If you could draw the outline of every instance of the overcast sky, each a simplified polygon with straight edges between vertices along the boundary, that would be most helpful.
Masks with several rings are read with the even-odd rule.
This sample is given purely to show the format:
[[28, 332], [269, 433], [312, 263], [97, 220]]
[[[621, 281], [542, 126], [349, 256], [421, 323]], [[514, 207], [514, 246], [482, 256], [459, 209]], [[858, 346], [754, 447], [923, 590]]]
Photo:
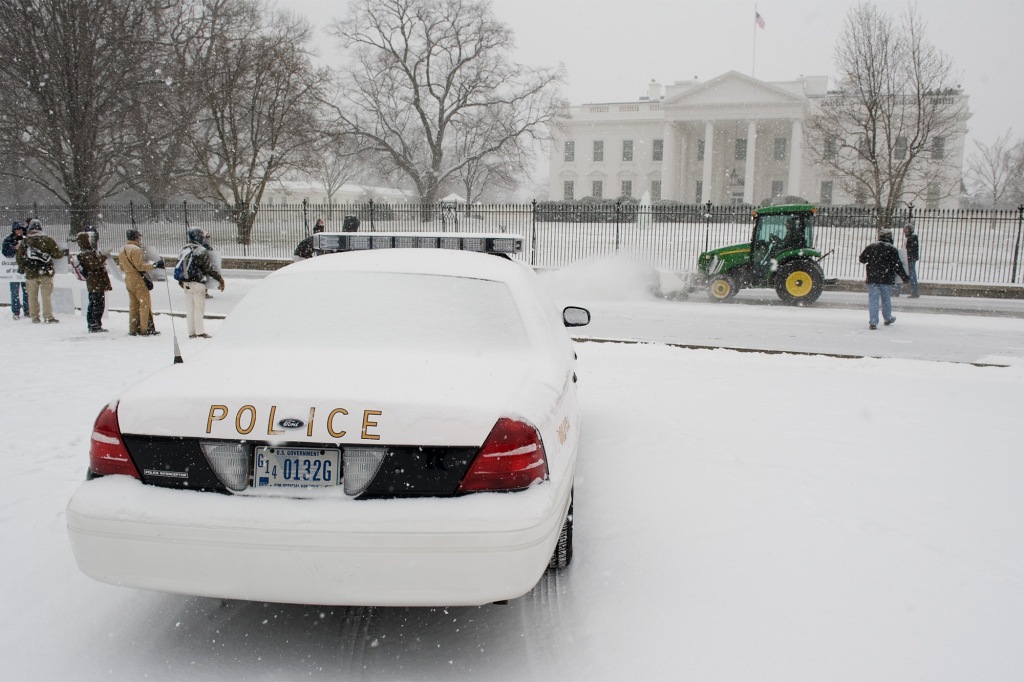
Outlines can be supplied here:
[[[722, 0], [492, 0], [493, 12], [516, 32], [516, 60], [536, 67], [564, 63], [569, 77], [564, 93], [572, 104], [633, 100], [645, 95], [651, 79], [666, 84], [695, 78], [705, 81], [732, 70], [770, 81], [794, 80], [803, 74], [833, 76], [834, 45], [849, 9], [858, 3], [841, 0], [762, 0], [756, 3]], [[971, 139], [989, 143], [1011, 127], [1017, 137], [1024, 136], [1024, 91], [1021, 87], [1024, 0], [926, 0], [916, 3], [931, 42], [950, 56], [970, 101], [968, 154], [974, 149]], [[344, 16], [348, 4], [337, 0], [281, 0], [281, 6], [303, 14], [323, 29], [331, 18]], [[906, 11], [909, 3], [883, 0], [873, 3], [894, 17]], [[323, 57], [336, 58], [334, 43], [324, 37]], [[765, 23], [765, 29], [754, 29], [755, 4]]]

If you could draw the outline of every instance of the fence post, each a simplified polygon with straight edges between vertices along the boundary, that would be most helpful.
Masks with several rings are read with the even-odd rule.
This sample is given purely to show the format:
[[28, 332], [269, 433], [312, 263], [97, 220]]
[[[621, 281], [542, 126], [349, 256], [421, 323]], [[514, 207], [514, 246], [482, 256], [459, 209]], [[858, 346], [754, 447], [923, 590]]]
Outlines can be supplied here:
[[1011, 279], [1010, 283], [1012, 284], [1016, 283], [1017, 273], [1019, 261], [1019, 256], [1021, 241], [1021, 234], [1022, 222], [1024, 222], [1024, 203], [1018, 207], [1018, 225], [1015, 244]]
[[533, 199], [531, 205], [531, 246], [530, 265], [534, 267], [536, 266], [537, 239], [537, 203], [536, 199]]
[[129, 205], [129, 211], [130, 221], [132, 228], [136, 228], [136, 221], [134, 211], [134, 202], [130, 200]]
[[308, 222], [308, 198], [304, 198], [302, 202], [303, 221], [304, 229], [304, 237], [310, 236]]
[[372, 232], [376, 232], [375, 225], [374, 202], [371, 198], [369, 201], [369, 207], [370, 229]]
[[187, 234], [189, 227], [188, 207], [187, 200], [183, 202], [183, 207], [184, 217], [186, 236], [186, 242], [187, 240]]
[[712, 201], [709, 199], [705, 205], [706, 212], [705, 213], [706, 228], [705, 239], [705, 246], [704, 250], [706, 253], [709, 249], [709, 240], [710, 224], [712, 216]]
[[621, 198], [618, 198], [615, 203], [615, 250], [617, 253], [620, 249], [620, 222]]

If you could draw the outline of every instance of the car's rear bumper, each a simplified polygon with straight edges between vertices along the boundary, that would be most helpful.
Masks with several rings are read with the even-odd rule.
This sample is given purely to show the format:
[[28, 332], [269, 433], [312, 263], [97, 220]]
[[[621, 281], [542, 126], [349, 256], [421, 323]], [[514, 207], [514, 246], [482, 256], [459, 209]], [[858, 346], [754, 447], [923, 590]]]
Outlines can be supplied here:
[[549, 563], [569, 502], [570, 488], [549, 482], [519, 493], [474, 495], [448, 499], [357, 500], [256, 498], [156, 488], [119, 475], [85, 482], [68, 503], [67, 526], [78, 568], [94, 579], [112, 584], [201, 596], [290, 603], [397, 606], [441, 606], [478, 605], [520, 596], [532, 589]]

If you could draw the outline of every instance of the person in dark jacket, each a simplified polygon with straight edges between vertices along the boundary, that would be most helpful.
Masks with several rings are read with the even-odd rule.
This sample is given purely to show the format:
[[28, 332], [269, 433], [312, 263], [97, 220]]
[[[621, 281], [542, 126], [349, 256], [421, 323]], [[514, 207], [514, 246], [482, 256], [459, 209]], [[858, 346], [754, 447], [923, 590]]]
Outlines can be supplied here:
[[179, 256], [179, 262], [183, 267], [175, 269], [175, 277], [185, 292], [187, 325], [190, 338], [212, 338], [204, 330], [205, 303], [208, 279], [213, 279], [219, 282], [218, 290], [223, 291], [225, 287], [224, 279], [214, 265], [208, 249], [204, 246], [205, 234], [201, 228], [196, 227], [188, 230], [188, 242]]
[[88, 228], [76, 236], [80, 252], [77, 256], [78, 267], [86, 279], [86, 286], [88, 294], [87, 324], [89, 333], [100, 333], [109, 331], [102, 327], [102, 319], [105, 309], [105, 298], [106, 292], [112, 290], [111, 282], [106, 268], [107, 254], [98, 250], [98, 233]]
[[878, 240], [868, 245], [860, 254], [859, 261], [866, 265], [869, 309], [869, 329], [876, 330], [879, 317], [879, 303], [881, 303], [883, 322], [887, 327], [895, 322], [891, 309], [891, 295], [897, 273], [904, 282], [909, 282], [909, 276], [904, 268], [897, 250], [893, 245], [893, 238], [891, 230], [882, 228], [879, 232]]
[[[300, 241], [293, 254], [296, 261], [310, 258], [314, 256], [313, 243], [313, 236], [311, 235]], [[313, 234], [319, 233], [325, 231], [325, 224], [323, 218], [318, 218], [313, 228]]]
[[919, 289], [916, 263], [917, 264], [920, 254], [919, 236], [915, 234], [914, 226], [908, 222], [904, 227], [907, 261], [907, 269], [910, 279], [911, 291], [910, 298], [919, 298]]
[[56, 323], [60, 321], [53, 316], [52, 305], [53, 279], [55, 272], [53, 261], [64, 257], [65, 251], [58, 246], [54, 239], [43, 233], [41, 222], [37, 219], [33, 219], [28, 227], [27, 235], [17, 247], [16, 260], [19, 270], [25, 275], [29, 298], [29, 314], [35, 324], [40, 322], [40, 311], [46, 323]]
[[[10, 290], [11, 309], [14, 320], [19, 320], [22, 314], [29, 315], [29, 301], [26, 281], [22, 280], [9, 282]], [[2, 242], [2, 255], [7, 258], [16, 258], [18, 245], [25, 237], [26, 228], [24, 224], [16, 221], [12, 224], [11, 233]]]

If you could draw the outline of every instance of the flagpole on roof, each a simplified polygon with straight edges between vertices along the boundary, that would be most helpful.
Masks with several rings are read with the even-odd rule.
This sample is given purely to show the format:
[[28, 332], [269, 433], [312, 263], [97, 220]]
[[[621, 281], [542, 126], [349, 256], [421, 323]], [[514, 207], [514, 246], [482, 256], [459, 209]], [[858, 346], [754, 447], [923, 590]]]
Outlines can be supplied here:
[[753, 27], [752, 54], [752, 78], [756, 76], [756, 39], [758, 23], [757, 20], [759, 16], [756, 3], [755, 4], [755, 19]]

